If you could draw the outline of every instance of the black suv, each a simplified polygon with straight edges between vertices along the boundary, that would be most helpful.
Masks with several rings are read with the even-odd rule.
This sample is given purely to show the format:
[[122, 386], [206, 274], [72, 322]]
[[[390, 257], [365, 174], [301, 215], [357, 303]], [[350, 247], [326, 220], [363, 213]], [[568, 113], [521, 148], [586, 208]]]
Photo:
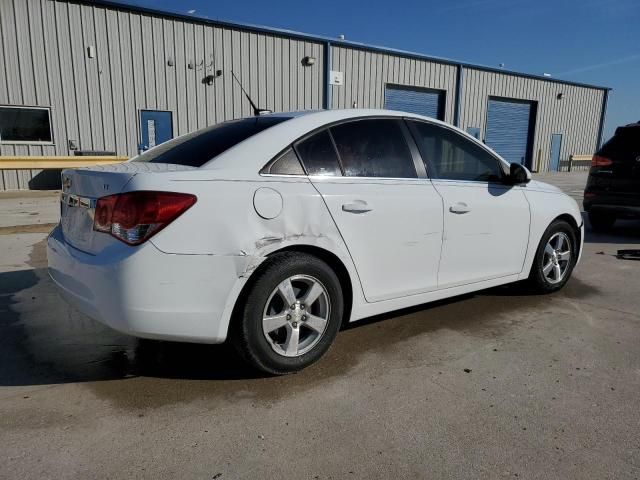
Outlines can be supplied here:
[[584, 194], [584, 209], [588, 214], [593, 230], [603, 230], [611, 227], [618, 218], [640, 218], [640, 122], [617, 128], [614, 136], [600, 148], [593, 158]]

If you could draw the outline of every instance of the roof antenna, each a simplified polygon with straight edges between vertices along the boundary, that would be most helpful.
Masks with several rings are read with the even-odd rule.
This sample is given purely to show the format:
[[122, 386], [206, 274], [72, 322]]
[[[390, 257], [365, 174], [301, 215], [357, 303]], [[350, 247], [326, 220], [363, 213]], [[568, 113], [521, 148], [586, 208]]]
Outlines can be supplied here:
[[268, 109], [262, 109], [258, 108], [249, 95], [245, 90], [242, 85], [242, 84], [236, 76], [234, 72], [232, 70], [231, 72], [233, 77], [236, 81], [240, 87], [242, 91], [248, 100], [250, 104], [253, 109], [254, 116], [260, 116], [260, 115], [272, 113], [272, 111]]

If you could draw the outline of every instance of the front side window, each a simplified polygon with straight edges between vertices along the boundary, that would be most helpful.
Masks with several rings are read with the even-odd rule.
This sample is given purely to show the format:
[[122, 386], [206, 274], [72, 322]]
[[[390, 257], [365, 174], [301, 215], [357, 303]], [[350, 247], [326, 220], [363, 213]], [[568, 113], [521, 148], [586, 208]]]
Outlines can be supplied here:
[[49, 108], [15, 107], [2, 106], [0, 109], [0, 141], [5, 142], [43, 142], [52, 143], [50, 112]]
[[410, 121], [409, 124], [421, 154], [428, 167], [430, 177], [440, 179], [471, 181], [499, 182], [503, 179], [504, 173], [497, 159], [484, 149], [451, 130], [440, 126], [423, 122]]
[[296, 150], [306, 170], [308, 175], [317, 175], [340, 176], [341, 170], [332, 141], [329, 135], [328, 131], [324, 130], [296, 144]]
[[345, 176], [398, 178], [417, 178], [415, 165], [401, 128], [401, 120], [389, 119], [370, 119], [350, 122], [331, 127], [331, 131], [345, 172]]
[[174, 139], [163, 143], [147, 151], [133, 159], [134, 162], [166, 163], [196, 167], [200, 167], [222, 153], [252, 136], [289, 119], [291, 117], [273, 116], [256, 117], [224, 122]]

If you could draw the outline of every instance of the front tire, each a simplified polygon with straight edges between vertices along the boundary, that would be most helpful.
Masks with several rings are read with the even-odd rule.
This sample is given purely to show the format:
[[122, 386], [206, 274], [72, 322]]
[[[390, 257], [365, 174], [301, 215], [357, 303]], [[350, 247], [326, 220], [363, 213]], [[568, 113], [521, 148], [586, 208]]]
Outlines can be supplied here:
[[248, 293], [239, 299], [243, 304], [239, 306], [233, 338], [234, 343], [241, 356], [251, 365], [264, 372], [278, 375], [298, 371], [316, 362], [329, 348], [341, 326], [343, 311], [343, 297], [340, 282], [334, 271], [323, 261], [312, 255], [296, 252], [284, 252], [269, 258], [253, 280]]
[[550, 293], [560, 290], [566, 283], [570, 277], [576, 262], [579, 248], [575, 230], [570, 224], [562, 220], [555, 220], [547, 229], [543, 235], [537, 250], [528, 280], [535, 290], [542, 293]]

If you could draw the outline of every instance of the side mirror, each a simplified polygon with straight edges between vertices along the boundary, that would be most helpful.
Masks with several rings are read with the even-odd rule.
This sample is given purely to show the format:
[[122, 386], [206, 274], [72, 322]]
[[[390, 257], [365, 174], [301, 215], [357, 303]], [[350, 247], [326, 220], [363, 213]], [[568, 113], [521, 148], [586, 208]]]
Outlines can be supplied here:
[[510, 163], [510, 172], [509, 179], [510, 183], [515, 184], [525, 184], [531, 182], [531, 173], [526, 167], [521, 164], [517, 163]]

